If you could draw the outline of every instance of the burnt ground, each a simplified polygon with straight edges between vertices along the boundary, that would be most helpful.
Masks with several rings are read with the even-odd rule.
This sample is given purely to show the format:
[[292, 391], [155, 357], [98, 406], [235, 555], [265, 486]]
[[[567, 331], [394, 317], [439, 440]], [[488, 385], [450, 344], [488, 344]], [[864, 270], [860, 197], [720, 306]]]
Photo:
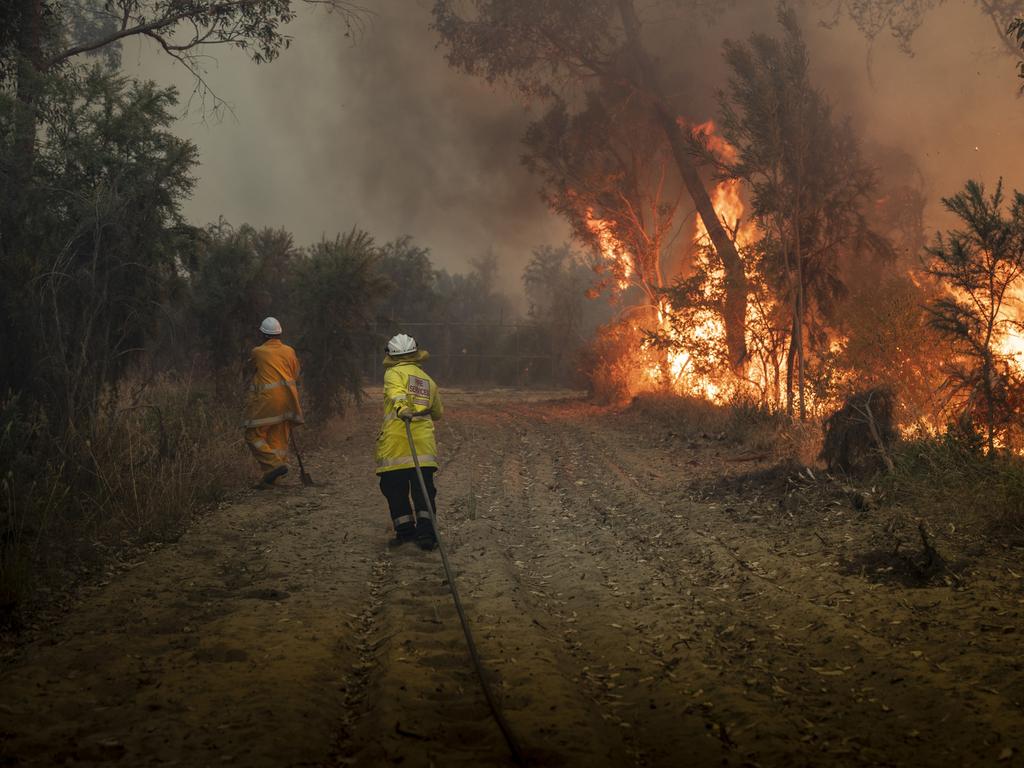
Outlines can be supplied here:
[[[492, 392], [452, 394], [439, 433], [445, 464], [438, 479], [442, 528], [478, 645], [507, 716], [534, 766], [1024, 765], [1023, 550], [932, 526], [925, 535], [940, 561], [929, 558], [911, 511], [876, 505], [870, 494], [758, 458], [711, 436], [679, 437], [680, 429], [636, 410], [601, 408], [567, 397]], [[0, 671], [0, 765], [479, 766], [512, 764], [473, 676], [437, 553], [388, 548], [388, 519], [371, 470], [378, 407], [372, 404], [350, 414], [330, 445], [311, 458], [310, 471], [327, 486], [303, 489], [294, 473], [285, 488], [265, 493], [246, 491], [200, 520], [179, 540], [127, 565], [86, 591], [68, 613], [36, 626], [4, 657]]]

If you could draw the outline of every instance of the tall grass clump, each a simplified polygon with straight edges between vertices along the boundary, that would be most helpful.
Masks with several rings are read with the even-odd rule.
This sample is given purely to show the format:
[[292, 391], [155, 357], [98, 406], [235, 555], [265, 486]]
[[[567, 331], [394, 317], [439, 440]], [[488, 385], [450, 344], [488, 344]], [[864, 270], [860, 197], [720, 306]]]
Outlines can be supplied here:
[[1018, 456], [1006, 453], [984, 454], [984, 446], [955, 432], [939, 437], [920, 437], [899, 443], [894, 458], [894, 472], [884, 481], [895, 501], [913, 506], [934, 522], [983, 530], [1002, 528], [1024, 531], [1024, 461]]
[[0, 401], [0, 465], [3, 469], [0, 479], [0, 625], [4, 624], [4, 617], [12, 615], [29, 592], [52, 526], [61, 517], [71, 490], [64, 478], [64, 464], [59, 445], [54, 439], [42, 409], [27, 406], [19, 396], [9, 395]]
[[689, 439], [702, 437], [715, 439], [761, 455], [767, 460], [792, 460], [807, 465], [812, 464], [820, 442], [820, 428], [812, 422], [798, 422], [780, 411], [773, 411], [753, 401], [739, 399], [727, 404], [716, 404], [697, 397], [681, 396], [670, 393], [651, 393], [635, 397], [630, 410], [668, 426], [677, 433]]
[[0, 434], [0, 466], [5, 467], [0, 487], [0, 625], [12, 625], [40, 595], [64, 589], [89, 572], [142, 544], [173, 540], [197, 511], [220, 498], [247, 470], [236, 410], [189, 384], [167, 380], [148, 387], [133, 398], [111, 393], [87, 430], [54, 431], [42, 411], [12, 396], [0, 402], [4, 428]]

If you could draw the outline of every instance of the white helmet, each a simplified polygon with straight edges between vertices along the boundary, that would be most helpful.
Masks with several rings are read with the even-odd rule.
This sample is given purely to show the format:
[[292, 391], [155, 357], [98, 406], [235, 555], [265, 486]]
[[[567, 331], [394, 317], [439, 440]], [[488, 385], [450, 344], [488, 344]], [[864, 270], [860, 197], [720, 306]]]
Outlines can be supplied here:
[[260, 326], [261, 333], [268, 336], [278, 336], [282, 334], [282, 327], [279, 321], [273, 317], [267, 317], [262, 322]]
[[417, 351], [417, 345], [414, 338], [405, 334], [398, 334], [389, 340], [386, 347], [386, 353], [391, 356], [398, 356], [410, 354]]

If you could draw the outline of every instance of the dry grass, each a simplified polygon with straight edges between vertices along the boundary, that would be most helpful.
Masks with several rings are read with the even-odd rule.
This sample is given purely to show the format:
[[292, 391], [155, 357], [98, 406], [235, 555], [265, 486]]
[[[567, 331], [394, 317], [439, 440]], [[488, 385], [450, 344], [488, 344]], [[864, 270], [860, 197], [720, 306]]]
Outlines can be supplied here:
[[9, 623], [43, 592], [59, 592], [76, 579], [134, 547], [150, 542], [174, 540], [196, 512], [219, 498], [251, 471], [238, 422], [238, 409], [216, 402], [209, 393], [188, 383], [165, 381], [149, 387], [135, 402], [109, 402], [86, 437], [74, 434], [55, 439], [42, 414], [21, 408], [15, 399], [2, 403], [6, 426], [0, 438], [0, 457], [8, 468], [0, 483], [0, 624]]
[[145, 404], [124, 407], [116, 412], [102, 430], [103, 440], [92, 447], [91, 460], [95, 468], [96, 486], [92, 507], [106, 511], [111, 527], [135, 540], [150, 538], [165, 539], [176, 534], [196, 509], [220, 497], [223, 491], [251, 469], [242, 439], [237, 409], [213, 401], [204, 391], [166, 383], [149, 389]]
[[588, 392], [595, 401], [602, 404], [616, 404], [628, 402], [631, 392], [638, 391], [645, 378], [645, 371], [657, 367], [664, 354], [644, 348], [644, 334], [630, 318], [607, 324], [579, 354], [577, 362], [578, 371]]
[[916, 515], [940, 526], [1010, 537], [1016, 543], [1024, 542], [1024, 461], [1019, 456], [1007, 455], [984, 456], [976, 446], [968, 445], [952, 436], [911, 439], [899, 445], [895, 455], [895, 471], [884, 480], [884, 485], [893, 500]]
[[821, 445], [821, 425], [812, 421], [800, 423], [780, 413], [771, 412], [757, 405], [741, 401], [730, 405], [717, 405], [702, 399], [668, 394], [645, 394], [634, 399], [631, 408], [638, 413], [651, 417], [661, 423], [671, 424], [677, 433], [689, 438], [707, 435], [744, 448], [752, 453], [763, 454], [766, 460], [781, 461], [793, 461], [809, 466], [814, 464]]

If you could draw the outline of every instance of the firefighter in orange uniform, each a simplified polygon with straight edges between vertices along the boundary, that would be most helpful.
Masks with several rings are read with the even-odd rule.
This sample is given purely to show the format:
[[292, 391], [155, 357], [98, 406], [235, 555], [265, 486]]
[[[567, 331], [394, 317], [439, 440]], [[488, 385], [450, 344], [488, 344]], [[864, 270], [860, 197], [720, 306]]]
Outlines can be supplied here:
[[281, 341], [282, 327], [277, 318], [267, 317], [259, 326], [265, 342], [252, 350], [251, 361], [255, 368], [245, 416], [245, 439], [264, 472], [259, 488], [271, 488], [274, 482], [288, 472], [287, 459], [290, 431], [293, 424], [303, 424], [303, 416], [298, 392], [299, 364], [294, 349]]

